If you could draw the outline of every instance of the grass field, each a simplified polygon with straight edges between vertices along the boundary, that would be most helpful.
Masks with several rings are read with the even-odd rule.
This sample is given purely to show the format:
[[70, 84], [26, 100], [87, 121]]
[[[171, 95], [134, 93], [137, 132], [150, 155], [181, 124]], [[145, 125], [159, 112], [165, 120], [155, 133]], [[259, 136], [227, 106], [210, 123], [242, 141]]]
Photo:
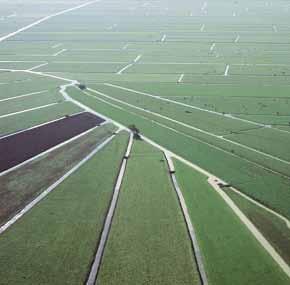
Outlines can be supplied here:
[[[85, 106], [79, 107], [77, 101], [125, 126], [134, 125], [147, 137], [181, 157], [218, 177], [249, 197], [290, 219], [290, 94], [290, 4], [284, 0], [269, 1], [247, 0], [242, 1], [140, 0], [106, 0], [87, 2], [82, 0], [62, 1], [28, 0], [22, 3], [2, 0], [0, 12], [0, 137], [76, 113], [84, 111]], [[81, 188], [88, 185], [88, 195], [82, 195], [83, 191], [69, 181], [59, 187], [59, 197], [51, 202], [44, 201], [0, 238], [0, 264], [9, 284], [35, 283], [78, 284], [85, 281], [112, 191], [112, 187], [126, 139], [122, 137], [119, 149], [107, 155], [104, 165], [95, 158], [74, 175]], [[194, 267], [189, 267], [191, 256], [185, 241], [184, 224], [164, 167], [155, 160], [155, 156], [146, 157], [134, 154], [129, 165], [109, 240], [99, 281], [103, 284], [119, 283], [119, 274], [130, 284], [143, 277], [141, 284], [159, 282], [158, 273], [165, 272], [166, 281], [185, 284], [197, 277]], [[211, 284], [289, 284], [277, 267], [225, 204], [200, 176], [178, 163], [178, 167], [185, 172], [178, 175], [190, 207], [193, 221], [196, 225]], [[14, 172], [10, 192], [27, 193], [31, 179], [35, 176], [35, 193], [39, 193], [48, 176], [57, 171], [57, 167], [68, 169], [73, 163], [66, 160], [66, 151], [74, 153], [76, 159], [81, 156], [82, 146], [77, 150], [73, 147], [56, 155], [36, 162], [33, 175], [28, 168], [26, 174]], [[288, 244], [289, 234], [279, 222], [244, 200], [229, 193], [241, 209], [252, 220], [289, 264]], [[143, 236], [128, 243], [129, 233], [136, 234], [142, 230], [149, 241], [160, 233], [160, 246], [153, 252], [144, 249], [139, 243]], [[170, 234], [164, 235], [159, 226], [163, 208], [161, 190], [171, 204], [170, 220], [168, 226], [172, 227]], [[142, 217], [139, 211], [130, 223], [124, 225], [124, 218], [129, 212], [147, 207], [144, 211], [148, 214], [148, 225], [138, 224]], [[27, 247], [37, 243], [43, 254], [37, 255], [36, 247], [26, 256], [21, 255], [24, 239], [30, 237]], [[74, 237], [67, 234], [86, 225], [91, 239], [88, 243], [79, 233]], [[145, 189], [138, 196], [133, 182], [137, 180], [144, 181]], [[47, 263], [67, 266], [63, 271], [50, 267], [50, 275], [44, 269]], [[155, 267], [147, 281], [146, 269], [140, 273], [145, 263]], [[75, 258], [70, 259], [73, 246], [77, 244], [77, 239], [82, 241]], [[76, 85], [76, 81], [87, 86], [85, 93], [75, 86], [64, 88], [65, 84]], [[171, 255], [172, 260], [161, 263], [158, 258], [150, 258], [165, 253], [167, 260]], [[103, 190], [100, 200], [94, 188], [97, 182]], [[119, 247], [127, 253], [124, 260], [116, 254]], [[65, 222], [61, 215], [62, 204], [69, 215]], [[157, 172], [162, 179], [153, 185], [150, 176], [157, 176]], [[145, 147], [139, 142], [134, 147], [134, 153]], [[139, 169], [148, 169], [148, 176], [143, 177]], [[87, 202], [90, 216], [86, 219], [84, 212]], [[81, 197], [82, 204], [78, 206], [73, 197]], [[120, 264], [118, 277], [111, 272]], [[35, 235], [26, 231], [25, 225], [34, 229]], [[57, 240], [53, 254], [47, 250]], [[32, 278], [22, 279], [22, 272], [26, 272]], [[136, 210], [128, 201], [141, 204]], [[171, 245], [179, 236], [182, 243]], [[195, 205], [197, 195], [203, 206]], [[211, 226], [203, 227], [205, 218]], [[190, 190], [188, 182], [194, 186], [195, 191]], [[83, 147], [92, 141], [80, 142]], [[155, 149], [156, 157], [163, 157]], [[42, 221], [49, 221], [47, 229]], [[53, 225], [52, 219], [61, 221]], [[93, 230], [93, 224], [97, 219], [98, 223]], [[46, 168], [51, 169], [41, 177]], [[136, 243], [136, 250], [130, 245]], [[61, 249], [62, 242], [67, 245]], [[44, 258], [48, 254], [48, 263]]]
[[202, 253], [210, 284], [238, 284], [289, 284], [288, 279], [280, 269], [276, 266], [271, 258], [260, 245], [218, 194], [209, 185], [206, 180], [206, 177], [194, 171], [180, 162], [175, 161], [177, 179], [182, 191], [194, 226], [196, 231], [197, 237]]
[[0, 120], [0, 136], [7, 134], [19, 131], [54, 120], [59, 119], [68, 115], [70, 115], [84, 111], [77, 106], [69, 102], [64, 102], [59, 104], [53, 105], [44, 109], [38, 109], [30, 111], [31, 112], [22, 113], [12, 116], [7, 117]]
[[97, 144], [99, 144], [112, 134], [115, 129], [115, 127], [111, 125], [106, 125], [96, 129], [80, 138], [35, 160], [16, 170], [0, 177], [1, 184], [0, 189], [1, 196], [2, 198], [0, 204], [0, 224], [4, 224], [6, 222], [32, 200], [56, 181], [93, 150]]
[[153, 147], [141, 141], [135, 141], [126, 171], [120, 195], [109, 238], [96, 284], [200, 284], [199, 277], [197, 272], [189, 238], [175, 192], [171, 184], [164, 155]]
[[2, 284], [82, 284], [85, 280], [92, 260], [104, 219], [122, 157], [125, 151], [128, 135], [121, 132], [112, 142], [97, 154], [78, 171], [60, 185], [13, 227], [0, 236], [0, 259], [1, 271], [0, 276]]
[[290, 263], [290, 230], [287, 226], [285, 222], [276, 216], [262, 208], [254, 204], [246, 199], [240, 195], [231, 190], [224, 188], [225, 191], [229, 196], [265, 236], [284, 259], [288, 263]]

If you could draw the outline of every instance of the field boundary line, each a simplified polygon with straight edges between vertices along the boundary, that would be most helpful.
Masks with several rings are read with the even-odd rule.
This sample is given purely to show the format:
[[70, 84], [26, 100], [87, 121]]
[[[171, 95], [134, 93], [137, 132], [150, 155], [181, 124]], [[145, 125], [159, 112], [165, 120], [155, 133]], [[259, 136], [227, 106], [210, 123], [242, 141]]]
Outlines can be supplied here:
[[120, 70], [116, 72], [119, 76], [120, 75], [126, 70], [132, 66], [133, 66], [133, 63], [130, 63], [128, 64], [124, 67], [120, 69]]
[[3, 115], [0, 116], [0, 119], [7, 117], [8, 117], [22, 113], [24, 113], [39, 109], [47, 108], [48, 107], [59, 104], [60, 103], [54, 102], [56, 103], [52, 103], [36, 107], [27, 109], [21, 111], [10, 113]]
[[0, 99], [0, 102], [6, 102], [4, 101], [14, 100], [19, 98], [28, 97], [34, 95], [46, 93], [50, 90], [41, 90], [43, 91], [38, 91], [24, 94], [12, 97], [4, 98], [5, 99]]
[[90, 159], [100, 150], [111, 141], [114, 137], [114, 135], [112, 135], [100, 144], [88, 155], [84, 158], [76, 165], [64, 175], [45, 190], [33, 200], [28, 204], [18, 213], [7, 222], [3, 225], [0, 228], [0, 235], [16, 222], [25, 214], [30, 210], [44, 198], [51, 192], [60, 184], [67, 178], [77, 170], [85, 163]]
[[[83, 136], [87, 134], [97, 128], [101, 126], [101, 125], [97, 125], [97, 126], [94, 127], [75, 136], [67, 140], [48, 149], [16, 165], [0, 173], [0, 177], [1, 177], [23, 166], [34, 160], [39, 158], [61, 147]], [[104, 122], [103, 125], [107, 123], [108, 122]]]
[[56, 44], [50, 47], [53, 49], [57, 48], [63, 45], [63, 43], [60, 43]]
[[174, 104], [193, 109], [209, 113], [217, 115], [224, 117], [227, 117], [231, 119], [240, 121], [259, 126], [264, 126], [262, 127], [266, 126], [263, 124], [248, 120], [233, 116], [234, 115], [226, 114], [224, 116], [224, 114], [214, 111], [213, 111], [198, 107], [194, 105], [190, 105], [177, 101], [169, 99], [164, 97], [143, 92], [128, 88], [113, 84], [109, 83], [104, 83], [104, 85], [116, 88], [134, 93], [135, 93], [146, 96], [151, 97], [155, 99], [165, 101]]
[[[211, 177], [211, 179], [215, 179], [219, 181], [220, 183], [227, 184], [225, 181], [217, 177], [208, 171], [191, 162], [177, 154], [164, 147], [157, 143], [153, 141], [147, 137], [141, 134], [142, 135], [140, 135], [143, 140], [154, 146], [164, 152], [168, 152], [169, 155], [182, 162], [193, 169], [203, 174], [208, 177]], [[221, 191], [218, 193], [222, 192], [223, 196], [224, 196], [230, 200], [230, 199], [223, 191], [219, 189]], [[111, 121], [117, 124], [119, 124], [118, 122], [111, 119]], [[285, 263], [278, 254], [278, 259], [280, 258], [285, 265]], [[126, 127], [121, 125], [123, 128], [128, 130]], [[236, 208], [241, 212], [239, 208], [235, 205]], [[265, 240], [266, 240], [263, 236], [261, 233], [262, 238]], [[286, 263], [286, 270], [288, 266]], [[251, 232], [252, 234], [254, 233], [252, 232]]]
[[5, 40], [14, 36], [24, 31], [28, 30], [33, 27], [38, 25], [50, 19], [67, 13], [87, 6], [101, 1], [102, 0], [94, 0], [92, 1], [86, 2], [80, 5], [70, 8], [60, 11], [50, 15], [44, 17], [36, 21], [17, 30], [4, 36], [0, 37], [0, 43]]
[[165, 116], [160, 114], [131, 104], [120, 100], [93, 89], [89, 88], [88, 89], [88, 90], [94, 93], [98, 94], [102, 96], [110, 99], [119, 103], [144, 112], [147, 113], [154, 115], [161, 118], [172, 122], [178, 124], [182, 126], [199, 132], [213, 137], [229, 143], [254, 152], [264, 156], [278, 161], [285, 164], [290, 165], [290, 162], [282, 159], [278, 157], [272, 155], [248, 146], [225, 138], [224, 137], [196, 127], [180, 121], [170, 118], [172, 117]]
[[182, 73], [178, 79], [178, 83], [181, 83], [184, 77], [184, 73], [183, 75]]
[[61, 49], [61, 50], [53, 54], [52, 56], [55, 57], [67, 51], [67, 49]]
[[270, 213], [274, 215], [280, 219], [284, 222], [285, 222], [286, 226], [290, 229], [290, 222], [286, 217], [281, 214], [280, 214], [264, 205], [256, 200], [247, 195], [243, 193], [237, 189], [233, 187], [230, 187], [230, 191], [232, 191], [241, 196], [245, 199], [259, 207]]
[[[62, 116], [62, 117], [48, 121], [45, 122], [37, 125], [34, 125], [25, 129], [23, 129], [1, 136], [1, 132], [0, 135], [0, 140], [14, 135], [22, 133], [26, 131], [34, 129], [45, 125], [51, 123], [56, 122], [65, 118], [66, 118], [66, 116]], [[68, 116], [72, 116], [80, 114], [85, 112], [86, 111], [81, 111], [79, 112], [73, 113]]]
[[111, 202], [106, 218], [100, 240], [99, 241], [98, 248], [96, 253], [95, 258], [92, 264], [88, 278], [86, 284], [89, 285], [94, 285], [97, 278], [103, 255], [105, 248], [109, 235], [112, 224], [113, 219], [116, 208], [121, 187], [127, 164], [128, 158], [125, 156], [129, 157], [131, 150], [133, 142], [133, 135], [131, 132], [129, 140], [127, 147], [126, 154], [123, 158], [118, 176], [115, 184], [112, 198]]
[[230, 66], [231, 65], [227, 64], [225, 69], [224, 76], [228, 76]]
[[28, 69], [28, 71], [32, 71], [41, 67], [48, 65], [48, 62], [47, 62], [40, 64]]
[[200, 249], [196, 236], [195, 230], [190, 217], [183, 194], [180, 188], [177, 180], [175, 174], [175, 170], [173, 162], [169, 153], [168, 152], [164, 152], [165, 157], [169, 168], [169, 173], [173, 184], [173, 188], [174, 188], [177, 195], [183, 216], [186, 224], [187, 230], [189, 234], [192, 246], [195, 259], [196, 259], [197, 267], [199, 274], [200, 279], [202, 284], [204, 285], [208, 285], [208, 282], [204, 264], [202, 258], [201, 250]]
[[290, 276], [290, 268], [288, 265], [281, 257], [268, 241], [263, 235], [256, 227], [246, 216], [238, 207], [226, 193], [219, 187], [218, 183], [220, 183], [221, 182], [216, 179], [216, 177], [209, 177], [208, 182], [213, 188], [223, 199], [226, 203], [232, 210], [237, 216], [240, 220], [248, 229], [260, 244], [268, 253], [274, 260], [284, 272], [289, 278]]

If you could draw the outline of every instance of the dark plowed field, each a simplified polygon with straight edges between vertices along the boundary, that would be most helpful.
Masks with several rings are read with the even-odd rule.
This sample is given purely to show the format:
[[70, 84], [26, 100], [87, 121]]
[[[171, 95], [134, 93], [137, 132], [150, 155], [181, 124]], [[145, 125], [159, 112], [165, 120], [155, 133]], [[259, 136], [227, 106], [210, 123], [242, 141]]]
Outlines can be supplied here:
[[1, 139], [0, 140], [0, 172], [4, 171], [23, 162], [28, 159], [77, 135], [104, 122], [103, 119], [92, 114], [86, 112], [68, 117], [30, 130]]

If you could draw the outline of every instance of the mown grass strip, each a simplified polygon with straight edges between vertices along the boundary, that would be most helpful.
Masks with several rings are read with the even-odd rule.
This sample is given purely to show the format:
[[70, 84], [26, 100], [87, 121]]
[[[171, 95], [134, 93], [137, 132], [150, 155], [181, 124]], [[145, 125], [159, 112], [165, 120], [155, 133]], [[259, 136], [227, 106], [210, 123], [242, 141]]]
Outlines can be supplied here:
[[279, 284], [289, 284], [289, 279], [282, 271], [245, 226], [241, 223], [239, 219], [225, 203], [219, 195], [211, 188], [207, 182], [206, 177], [194, 171], [190, 168], [180, 162], [175, 161], [176, 171], [177, 178], [187, 204], [190, 216], [196, 230], [197, 237], [204, 259], [205, 266], [208, 276], [209, 284], [216, 285], [227, 285], [262, 284], [266, 285]]
[[194, 284], [200, 284], [199, 278], [188, 234], [175, 192], [172, 186], [164, 156], [160, 151], [141, 141], [135, 141], [128, 163], [114, 219], [96, 284]]
[[75, 173], [66, 180], [35, 207], [16, 224], [0, 236], [0, 279], [9, 284], [81, 284], [85, 281], [94, 253], [103, 223], [121, 161], [125, 151], [128, 140], [128, 134], [122, 132], [108, 145], [98, 153]]

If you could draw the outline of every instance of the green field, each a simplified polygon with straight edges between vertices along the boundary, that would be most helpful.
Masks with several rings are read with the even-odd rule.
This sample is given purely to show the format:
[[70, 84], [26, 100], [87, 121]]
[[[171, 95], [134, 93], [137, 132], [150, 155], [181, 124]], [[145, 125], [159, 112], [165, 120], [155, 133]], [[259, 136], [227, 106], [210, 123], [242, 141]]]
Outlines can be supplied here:
[[135, 141], [128, 163], [114, 219], [96, 284], [200, 284], [199, 277], [193, 255], [189, 238], [175, 192], [171, 183], [164, 155], [153, 147], [141, 141]]
[[[94, 147], [94, 142], [106, 137], [120, 124], [137, 128], [142, 134], [167, 150], [210, 173], [255, 201], [290, 220], [290, 4], [284, 0], [269, 1], [247, 0], [242, 1], [142, 0], [107, 0], [39, 1], [35, 0], [17, 1], [2, 0], [0, 12], [0, 138], [42, 124], [91, 109], [111, 119], [110, 124], [26, 166], [0, 178], [0, 212], [3, 222], [72, 167]], [[21, 219], [0, 237], [0, 284], [81, 284], [86, 281], [95, 252], [129, 134], [122, 134]], [[102, 284], [186, 284], [199, 283], [191, 247], [182, 214], [170, 181], [163, 154], [158, 150], [137, 140], [127, 168], [108, 241], [104, 250], [104, 257], [97, 281]], [[211, 285], [282, 285], [290, 283], [271, 258], [213, 189], [209, 187], [204, 177], [176, 161], [177, 173], [198, 238]], [[278, 218], [228, 190], [224, 189], [289, 265], [289, 231]]]
[[202, 253], [210, 284], [222, 285], [233, 284], [288, 284], [289, 280], [257, 241], [239, 219], [226, 204], [216, 191], [214, 191], [207, 182], [206, 177], [194, 171], [180, 162], [175, 161], [177, 179], [183, 193], [189, 212], [192, 221], [196, 231], [197, 237]]
[[91, 132], [65, 145], [60, 148], [48, 153], [11, 172], [5, 175], [0, 177], [0, 196], [1, 194], [0, 206], [1, 210], [0, 215], [0, 226], [6, 222], [22, 209], [26, 205], [61, 177], [82, 159], [92, 151], [99, 144], [109, 137], [116, 128], [112, 125], [106, 125], [97, 128]]
[[31, 112], [22, 113], [12, 116], [7, 117], [0, 120], [0, 134], [3, 135], [19, 131], [54, 120], [59, 119], [68, 115], [70, 115], [84, 111], [77, 106], [69, 102], [64, 102], [59, 104], [58, 104], [42, 109], [38, 109], [30, 111]]
[[0, 277], [2, 284], [82, 284], [86, 279], [102, 227], [107, 208], [110, 201], [114, 184], [129, 136], [125, 133], [120, 133], [111, 143], [98, 153], [77, 172], [68, 178], [10, 229], [0, 236], [0, 264], [1, 268]]
[[238, 206], [263, 234], [288, 264], [290, 263], [290, 229], [283, 220], [262, 208], [254, 204], [233, 191], [226, 188], [224, 190], [228, 195]]

